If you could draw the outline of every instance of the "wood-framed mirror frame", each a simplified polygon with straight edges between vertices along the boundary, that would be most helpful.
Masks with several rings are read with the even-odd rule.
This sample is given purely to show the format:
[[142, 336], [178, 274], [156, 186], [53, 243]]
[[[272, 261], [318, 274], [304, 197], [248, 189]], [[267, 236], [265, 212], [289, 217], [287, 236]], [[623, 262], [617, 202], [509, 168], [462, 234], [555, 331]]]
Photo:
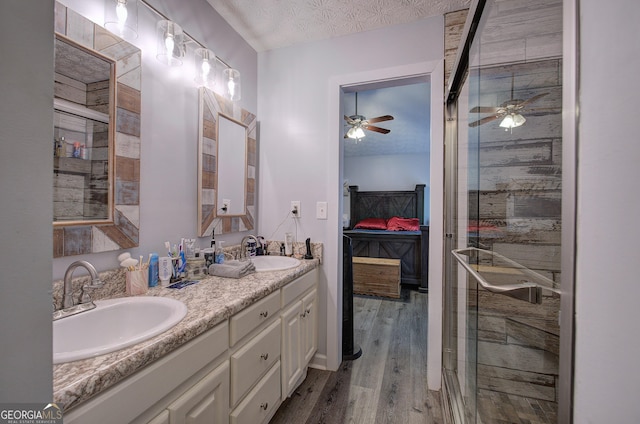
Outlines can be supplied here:
[[65, 6], [56, 1], [55, 6], [54, 29], [57, 34], [111, 59], [116, 62], [115, 112], [111, 124], [114, 130], [109, 153], [109, 170], [111, 182], [110, 219], [103, 221], [92, 221], [56, 222], [53, 226], [53, 258], [59, 257], [125, 249], [137, 247], [139, 243], [140, 213], [139, 207], [140, 171], [140, 142], [141, 80], [141, 50]]
[[[210, 236], [214, 230], [216, 234], [250, 231], [254, 228], [256, 191], [257, 141], [257, 116], [241, 108], [215, 92], [203, 87], [199, 93], [198, 167], [198, 197], [197, 235], [201, 237]], [[245, 180], [245, 202], [246, 206], [244, 214], [228, 215], [221, 213], [220, 208], [216, 206], [218, 186], [218, 127], [220, 115], [245, 127], [247, 136]]]

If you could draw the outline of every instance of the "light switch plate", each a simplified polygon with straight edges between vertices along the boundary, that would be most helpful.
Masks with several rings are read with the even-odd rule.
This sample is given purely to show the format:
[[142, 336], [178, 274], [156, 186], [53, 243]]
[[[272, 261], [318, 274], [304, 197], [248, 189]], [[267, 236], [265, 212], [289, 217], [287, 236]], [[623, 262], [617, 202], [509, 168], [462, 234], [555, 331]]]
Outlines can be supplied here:
[[327, 202], [325, 201], [318, 201], [316, 207], [316, 218], [326, 220], [327, 218]]

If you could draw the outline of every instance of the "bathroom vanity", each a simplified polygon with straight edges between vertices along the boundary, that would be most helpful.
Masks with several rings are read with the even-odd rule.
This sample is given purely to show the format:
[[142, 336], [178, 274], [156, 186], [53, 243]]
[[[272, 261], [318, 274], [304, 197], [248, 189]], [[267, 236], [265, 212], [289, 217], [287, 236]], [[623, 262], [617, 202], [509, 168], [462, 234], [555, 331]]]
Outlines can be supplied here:
[[109, 423], [120, 422], [143, 423], [267, 423], [279, 406], [305, 378], [307, 367], [317, 348], [317, 308], [318, 260], [311, 260], [289, 270], [252, 274], [240, 279], [209, 278], [180, 290], [158, 287], [149, 290], [147, 295], [172, 297], [185, 303], [189, 309], [185, 318], [170, 330], [135, 346], [101, 356], [54, 366], [54, 401], [64, 406], [64, 423]]

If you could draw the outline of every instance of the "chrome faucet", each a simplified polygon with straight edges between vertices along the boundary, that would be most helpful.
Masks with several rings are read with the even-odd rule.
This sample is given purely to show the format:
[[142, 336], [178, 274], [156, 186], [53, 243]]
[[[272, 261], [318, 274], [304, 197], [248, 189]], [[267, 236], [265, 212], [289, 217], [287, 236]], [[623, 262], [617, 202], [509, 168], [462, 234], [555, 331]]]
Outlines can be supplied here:
[[91, 284], [85, 285], [82, 287], [82, 291], [79, 303], [81, 304], [88, 303], [92, 303], [91, 299], [85, 289], [93, 289], [101, 287], [103, 283], [100, 279], [94, 266], [88, 262], [83, 260], [76, 261], [69, 265], [64, 276], [64, 285], [63, 308], [66, 309], [74, 306], [72, 280], [72, 274], [77, 267], [84, 267], [89, 273], [91, 277]]
[[249, 258], [248, 257], [246, 244], [249, 239], [254, 239], [252, 240], [256, 243], [255, 244], [257, 248], [258, 242], [257, 238], [253, 235], [246, 235], [248, 236], [244, 236], [241, 242], [240, 247], [239, 258], [240, 260]]

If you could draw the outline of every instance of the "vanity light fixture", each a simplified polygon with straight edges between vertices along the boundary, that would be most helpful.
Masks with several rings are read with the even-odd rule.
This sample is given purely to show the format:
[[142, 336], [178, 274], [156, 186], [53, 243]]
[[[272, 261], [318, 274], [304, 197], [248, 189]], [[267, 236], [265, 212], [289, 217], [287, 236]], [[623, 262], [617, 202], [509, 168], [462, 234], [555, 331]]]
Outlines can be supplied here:
[[224, 76], [225, 88], [225, 95], [229, 100], [233, 101], [237, 101], [241, 99], [241, 85], [240, 72], [237, 70], [229, 67], [223, 71]]
[[170, 66], [178, 66], [182, 65], [182, 58], [184, 55], [184, 47], [183, 49], [184, 36], [182, 28], [177, 24], [169, 20], [159, 20], [156, 26], [157, 42], [157, 51], [156, 58], [161, 62]]
[[107, 0], [105, 3], [105, 22], [104, 27], [113, 33], [126, 40], [135, 40], [138, 36], [138, 5], [137, 0]]
[[216, 63], [217, 61], [214, 52], [206, 48], [201, 47], [195, 50], [195, 67], [196, 73], [195, 82], [200, 87], [205, 87], [211, 89], [215, 85], [216, 69]]
[[[211, 89], [215, 85], [217, 62], [221, 63], [225, 68], [223, 77], [224, 83], [223, 93], [230, 101], [237, 101], [241, 99], [240, 72], [233, 68], [185, 31], [178, 25], [145, 0], [138, 1], [162, 19], [156, 24], [157, 50], [156, 58], [161, 62], [171, 66], [179, 66], [183, 64], [183, 59], [187, 51], [187, 43], [193, 43], [197, 45], [195, 49], [196, 74], [195, 81], [199, 86], [203, 86]], [[106, 0], [112, 10], [119, 6], [121, 20], [128, 22], [131, 15], [131, 9], [126, 8], [127, 15], [122, 8], [139, 0]], [[136, 2], [135, 21], [137, 28], [137, 4]]]

